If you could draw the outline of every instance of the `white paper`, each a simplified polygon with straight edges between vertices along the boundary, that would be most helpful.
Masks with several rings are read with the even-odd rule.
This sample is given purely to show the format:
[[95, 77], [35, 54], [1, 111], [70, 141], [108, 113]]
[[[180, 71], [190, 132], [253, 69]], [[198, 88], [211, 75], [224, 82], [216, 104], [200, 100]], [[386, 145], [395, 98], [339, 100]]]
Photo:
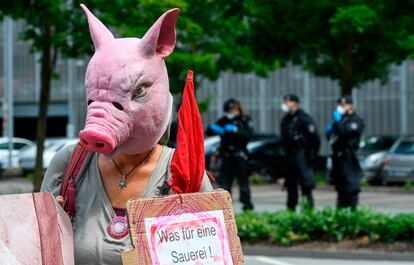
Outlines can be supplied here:
[[149, 244], [152, 261], [156, 265], [191, 265], [195, 264], [200, 265], [231, 265], [233, 264], [229, 246], [227, 231], [225, 225], [223, 213], [221, 210], [204, 212], [188, 213], [178, 215], [150, 218], [145, 218], [146, 233]]

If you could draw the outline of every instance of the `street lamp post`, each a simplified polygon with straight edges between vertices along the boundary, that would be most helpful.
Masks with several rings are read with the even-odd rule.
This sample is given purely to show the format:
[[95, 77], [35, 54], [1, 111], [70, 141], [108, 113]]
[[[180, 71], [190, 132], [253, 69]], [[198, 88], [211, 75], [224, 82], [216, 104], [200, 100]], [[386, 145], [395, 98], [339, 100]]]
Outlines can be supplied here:
[[14, 135], [14, 110], [13, 105], [14, 101], [13, 96], [13, 20], [9, 17], [5, 17], [3, 24], [3, 56], [4, 76], [5, 98], [6, 104], [3, 109], [7, 112], [8, 116], [4, 115], [4, 118], [7, 118], [7, 135], [9, 139], [9, 152], [8, 157], [9, 167], [13, 166], [12, 165], [12, 156], [13, 144], [12, 139]]
[[408, 96], [407, 89], [408, 91], [407, 76], [407, 63], [405, 60], [400, 66], [400, 96], [399, 94], [400, 102], [400, 124], [401, 122], [400, 129], [400, 134], [403, 135], [407, 134], [408, 130]]
[[67, 85], [68, 93], [68, 116], [67, 133], [67, 137], [72, 138], [74, 137], [74, 96], [75, 84], [74, 86], [75, 80], [75, 67], [76, 67], [73, 59], [69, 59], [67, 63], [68, 65], [68, 81]]

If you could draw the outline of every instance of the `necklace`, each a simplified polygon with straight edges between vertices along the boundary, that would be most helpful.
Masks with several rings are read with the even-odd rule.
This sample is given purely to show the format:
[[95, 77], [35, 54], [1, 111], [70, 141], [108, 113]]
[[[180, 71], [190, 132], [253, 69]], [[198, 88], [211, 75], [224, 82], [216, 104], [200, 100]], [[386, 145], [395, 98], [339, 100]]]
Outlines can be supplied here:
[[125, 174], [122, 173], [114, 159], [112, 159], [112, 161], [115, 167], [121, 176], [122, 177], [120, 181], [119, 179], [118, 186], [122, 189], [123, 189], [127, 186], [126, 183], [126, 177], [132, 172], [140, 165], [145, 161], [147, 160], [147, 159], [152, 153], [155, 148], [149, 152], [148, 153], [143, 160], [142, 160], [133, 167], [130, 171]]

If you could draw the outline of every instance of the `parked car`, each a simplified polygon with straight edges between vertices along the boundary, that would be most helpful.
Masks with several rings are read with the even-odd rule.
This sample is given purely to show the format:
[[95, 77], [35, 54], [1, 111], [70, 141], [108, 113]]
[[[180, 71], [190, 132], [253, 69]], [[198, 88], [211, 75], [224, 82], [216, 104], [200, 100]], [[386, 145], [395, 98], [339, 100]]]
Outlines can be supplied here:
[[249, 143], [247, 147], [249, 153], [249, 157], [248, 166], [249, 174], [257, 173], [262, 176], [266, 178], [268, 182], [273, 182], [280, 178], [284, 178], [286, 171], [286, 166], [284, 153], [283, 148], [280, 137], [275, 135], [271, 137], [266, 137], [262, 139], [254, 140]]
[[206, 138], [205, 138], [204, 142], [205, 162], [205, 168], [208, 170], [210, 170], [210, 163], [212, 155], [217, 152], [221, 142], [221, 140], [220, 136], [211, 136]]
[[[44, 144], [43, 163], [43, 168], [46, 170], [50, 163], [53, 157], [56, 153], [58, 151], [65, 146], [77, 143], [79, 140], [75, 138], [58, 138], [54, 139], [46, 139]], [[33, 171], [35, 169], [36, 157], [37, 146], [34, 142], [30, 147], [25, 148], [19, 155], [19, 165], [25, 173]]]
[[[267, 181], [273, 181], [280, 177], [283, 177], [285, 171], [283, 151], [279, 135], [258, 134], [253, 136], [247, 146], [247, 150], [249, 154], [248, 169], [248, 173], [251, 174], [255, 172], [266, 177]], [[220, 144], [220, 140], [218, 137], [218, 142], [214, 142], [214, 152], [207, 154], [207, 149], [205, 149], [206, 153], [206, 162], [208, 157], [209, 170], [212, 172], [214, 176], [218, 178], [221, 165], [221, 160], [218, 154], [218, 148]], [[207, 137], [206, 141], [210, 139]]]
[[392, 183], [397, 183], [414, 182], [414, 136], [403, 136], [398, 139], [391, 149], [387, 154], [385, 158], [383, 174], [383, 180], [385, 184]]
[[29, 140], [22, 138], [12, 138], [13, 147], [12, 154], [12, 163], [10, 166], [9, 161], [9, 138], [7, 137], [1, 137], [0, 140], [0, 169], [4, 170], [5, 169], [14, 167], [18, 167], [18, 158], [20, 151], [26, 147], [30, 146], [33, 142]]
[[382, 184], [383, 180], [383, 171], [384, 163], [387, 153], [398, 138], [394, 136], [373, 136], [362, 139], [360, 143], [360, 148], [358, 152], [358, 157], [360, 164], [362, 171], [363, 169], [364, 179], [367, 180], [371, 184]]
[[[383, 169], [384, 165], [385, 157], [387, 153], [398, 138], [394, 136], [371, 136], [362, 138], [359, 144], [359, 150], [357, 151], [357, 155], [361, 168], [363, 172], [363, 178], [371, 184], [383, 184]], [[327, 170], [328, 182], [332, 184], [332, 180], [330, 177], [330, 172], [332, 169], [332, 161], [331, 157], [328, 157], [326, 166]]]

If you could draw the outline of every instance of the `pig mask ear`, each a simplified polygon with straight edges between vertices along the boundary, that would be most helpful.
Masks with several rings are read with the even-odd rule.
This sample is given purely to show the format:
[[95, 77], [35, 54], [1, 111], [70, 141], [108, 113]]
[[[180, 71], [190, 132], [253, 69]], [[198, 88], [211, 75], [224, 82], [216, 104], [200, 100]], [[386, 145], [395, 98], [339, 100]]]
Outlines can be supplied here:
[[146, 56], [150, 56], [157, 55], [163, 58], [167, 57], [174, 49], [176, 42], [176, 34], [175, 27], [177, 18], [180, 11], [177, 7], [168, 11], [161, 16], [153, 25], [147, 32], [142, 39], [140, 43], [140, 49]]
[[87, 16], [89, 27], [90, 32], [95, 48], [95, 50], [97, 50], [105, 43], [114, 39], [114, 37], [112, 33], [107, 29], [105, 25], [94, 16], [85, 5], [81, 4], [81, 8], [83, 9]]

